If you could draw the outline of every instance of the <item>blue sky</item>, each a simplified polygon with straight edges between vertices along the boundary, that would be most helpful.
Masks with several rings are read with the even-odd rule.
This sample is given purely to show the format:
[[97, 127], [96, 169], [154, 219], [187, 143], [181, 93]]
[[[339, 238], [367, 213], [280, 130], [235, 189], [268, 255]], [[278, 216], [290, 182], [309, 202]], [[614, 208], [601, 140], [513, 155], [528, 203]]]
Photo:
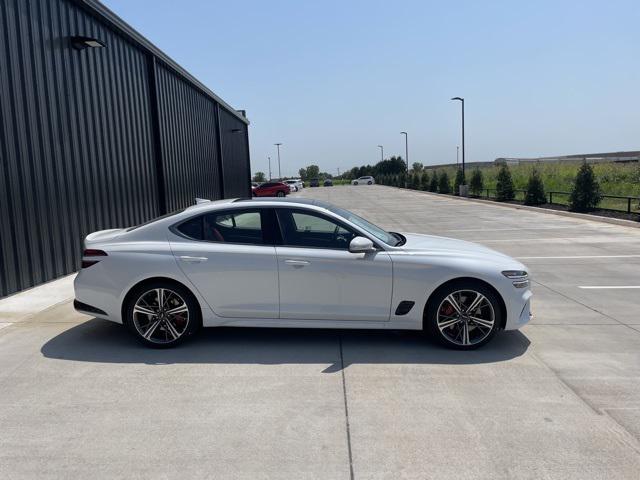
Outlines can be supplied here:
[[460, 106], [449, 100], [452, 96], [465, 96], [467, 161], [488, 161], [500, 156], [532, 156], [640, 149], [640, 1], [463, 1], [453, 2], [403, 1], [323, 1], [103, 0], [113, 10], [235, 108], [246, 109], [251, 122], [250, 135], [252, 169], [266, 171], [268, 154], [275, 160], [275, 142], [282, 142], [282, 174], [292, 175], [302, 166], [314, 163], [330, 173], [379, 160], [378, 144], [385, 145], [385, 156], [404, 153], [403, 129], [409, 132], [409, 160], [432, 164], [455, 162], [456, 145], [460, 144]]

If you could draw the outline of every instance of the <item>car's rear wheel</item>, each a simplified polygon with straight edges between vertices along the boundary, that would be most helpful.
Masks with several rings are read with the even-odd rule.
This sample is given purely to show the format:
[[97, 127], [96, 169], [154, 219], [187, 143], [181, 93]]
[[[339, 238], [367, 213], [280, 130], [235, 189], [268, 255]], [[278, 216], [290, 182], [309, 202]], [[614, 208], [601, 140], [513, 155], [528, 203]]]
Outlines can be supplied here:
[[430, 336], [449, 348], [464, 350], [476, 349], [490, 341], [502, 323], [502, 313], [499, 301], [495, 293], [483, 283], [474, 281], [460, 281], [454, 282], [439, 290], [429, 301], [426, 312], [425, 323], [425, 328]]
[[372, 185], [372, 182], [370, 181], [367, 182], [368, 185]]
[[278, 197], [284, 197], [285, 195], [286, 194], [282, 191], [278, 191], [276, 195]]
[[197, 331], [200, 323], [197, 301], [187, 289], [177, 284], [160, 281], [144, 285], [134, 291], [129, 295], [125, 311], [125, 322], [127, 326], [141, 342], [148, 346], [159, 348], [173, 347], [183, 341]]

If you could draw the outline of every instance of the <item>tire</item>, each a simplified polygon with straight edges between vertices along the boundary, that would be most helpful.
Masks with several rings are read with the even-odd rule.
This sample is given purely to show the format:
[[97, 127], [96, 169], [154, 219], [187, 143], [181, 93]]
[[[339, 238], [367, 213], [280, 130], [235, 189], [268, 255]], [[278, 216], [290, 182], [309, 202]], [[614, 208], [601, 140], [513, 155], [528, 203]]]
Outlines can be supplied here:
[[[424, 328], [429, 336], [448, 348], [460, 350], [473, 350], [489, 342], [493, 337], [502, 324], [503, 315], [499, 299], [495, 293], [482, 282], [470, 280], [462, 280], [449, 283], [443, 288], [438, 289], [429, 300], [424, 317]], [[477, 307], [470, 311], [467, 310], [477, 302]]]
[[282, 191], [278, 191], [276, 195], [278, 197], [284, 197], [285, 195], [286, 194]]
[[353, 185], [358, 185], [358, 182], [354, 182]]
[[[168, 281], [158, 281], [142, 285], [131, 292], [127, 297], [127, 303], [124, 309], [124, 322], [127, 327], [142, 344], [155, 348], [168, 348], [178, 345], [197, 332], [201, 323], [199, 306], [196, 299], [190, 291], [179, 284]], [[159, 292], [164, 306], [161, 310], [158, 306]], [[172, 315], [168, 312], [181, 309]]]
[[372, 183], [370, 180], [368, 183], [367, 181], [367, 185], [372, 185]]

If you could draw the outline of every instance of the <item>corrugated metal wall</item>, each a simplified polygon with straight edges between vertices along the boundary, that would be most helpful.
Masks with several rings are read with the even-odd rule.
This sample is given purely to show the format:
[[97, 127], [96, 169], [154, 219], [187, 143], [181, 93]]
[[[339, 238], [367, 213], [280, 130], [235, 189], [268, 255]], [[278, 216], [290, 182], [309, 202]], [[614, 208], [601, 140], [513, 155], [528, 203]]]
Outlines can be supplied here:
[[163, 161], [164, 184], [167, 193], [166, 198], [168, 212], [184, 207], [193, 203], [194, 196], [201, 198], [221, 198], [220, 176], [218, 170], [218, 143], [216, 137], [216, 105], [167, 68], [158, 64], [156, 70], [161, 138], [161, 146]]
[[[248, 188], [250, 191], [250, 171], [248, 147], [248, 138], [247, 125], [220, 108], [220, 124], [222, 151], [222, 163], [224, 191], [226, 197], [231, 197], [246, 196]], [[245, 159], [245, 161], [238, 160]]]
[[[133, 225], [193, 202], [193, 197], [220, 198], [225, 180], [231, 183], [223, 189], [226, 196], [243, 196], [249, 194], [247, 124], [218, 103], [196, 81], [169, 66], [127, 31], [121, 30], [90, 0], [0, 0], [0, 297], [78, 270], [83, 237], [92, 231]], [[106, 44], [106, 48], [73, 50], [70, 39], [75, 34], [97, 38]], [[243, 129], [228, 141], [225, 129], [216, 122], [217, 109], [230, 127]], [[224, 164], [224, 178], [219, 174], [220, 163]], [[219, 143], [225, 145], [221, 159]]]

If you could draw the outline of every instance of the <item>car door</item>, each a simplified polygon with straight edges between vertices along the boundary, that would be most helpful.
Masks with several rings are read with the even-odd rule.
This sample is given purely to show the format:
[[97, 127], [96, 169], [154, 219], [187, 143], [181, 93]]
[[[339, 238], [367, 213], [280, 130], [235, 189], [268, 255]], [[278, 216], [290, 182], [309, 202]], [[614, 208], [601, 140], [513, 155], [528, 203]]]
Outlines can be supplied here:
[[173, 253], [180, 267], [218, 316], [236, 318], [278, 318], [279, 312], [277, 257], [273, 243], [268, 237], [266, 225], [276, 222], [268, 217], [274, 213], [269, 209], [251, 208], [216, 211], [198, 215], [173, 227], [170, 242]]
[[333, 218], [312, 210], [289, 208], [276, 208], [278, 221], [282, 235], [282, 245], [276, 245], [279, 269], [280, 291], [280, 318], [318, 320], [389, 321], [392, 290], [392, 263], [389, 255], [383, 249], [365, 253], [350, 253], [348, 249], [349, 241], [359, 233]]

